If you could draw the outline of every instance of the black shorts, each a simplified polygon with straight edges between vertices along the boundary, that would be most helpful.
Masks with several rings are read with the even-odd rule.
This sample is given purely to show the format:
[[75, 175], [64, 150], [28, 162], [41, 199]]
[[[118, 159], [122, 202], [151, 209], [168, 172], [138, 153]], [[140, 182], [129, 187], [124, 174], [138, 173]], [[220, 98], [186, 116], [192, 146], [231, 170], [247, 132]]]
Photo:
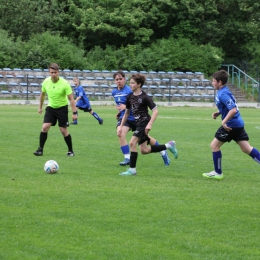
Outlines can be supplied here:
[[134, 132], [133, 136], [135, 136], [139, 138], [138, 145], [140, 145], [146, 141], [147, 141], [147, 144], [150, 144], [150, 139], [148, 135], [146, 135], [145, 130], [146, 125], [147, 127], [148, 122], [137, 126], [135, 131]]
[[52, 123], [52, 126], [55, 126], [58, 120], [58, 123], [59, 127], [67, 127], [69, 126], [68, 119], [68, 105], [57, 108], [53, 108], [49, 106], [46, 107], [45, 112], [44, 119], [44, 123]]
[[220, 141], [223, 142], [230, 142], [231, 140], [238, 141], [248, 141], [249, 139], [248, 135], [245, 130], [244, 127], [238, 128], [234, 128], [230, 131], [225, 130], [222, 125], [217, 131], [215, 134], [215, 138]]
[[[128, 127], [133, 131], [137, 130], [136, 129], [136, 125], [135, 121], [133, 121], [127, 120], [124, 125], [124, 126]], [[119, 126], [120, 126], [122, 119], [119, 119], [117, 123], [116, 128]]]
[[86, 108], [79, 107], [77, 108], [84, 111], [85, 112], [91, 112], [92, 110], [91, 106]]

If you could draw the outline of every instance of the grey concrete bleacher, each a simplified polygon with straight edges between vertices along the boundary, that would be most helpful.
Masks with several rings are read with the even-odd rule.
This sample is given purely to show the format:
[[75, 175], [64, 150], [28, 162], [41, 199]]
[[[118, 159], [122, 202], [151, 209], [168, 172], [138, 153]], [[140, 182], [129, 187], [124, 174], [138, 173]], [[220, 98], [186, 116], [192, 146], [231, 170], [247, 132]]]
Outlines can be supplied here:
[[[164, 71], [139, 71], [146, 76], [146, 81], [143, 87], [144, 90], [156, 99], [165, 100], [172, 100], [184, 98], [185, 99], [196, 97], [198, 99], [201, 97], [205, 98], [212, 97], [214, 90], [210, 85], [210, 81], [204, 78], [204, 74], [200, 72]], [[44, 79], [49, 76], [48, 69], [33, 69], [27, 68], [23, 69], [17, 68], [12, 69], [8, 68], [0, 69], [0, 89], [9, 92], [8, 94], [18, 94], [28, 90], [31, 95], [37, 95], [41, 89], [41, 84]], [[113, 75], [118, 70], [76, 70], [65, 69], [60, 71], [60, 76], [66, 79], [73, 87], [73, 77], [77, 76], [80, 80], [83, 87], [86, 92], [91, 93], [91, 97], [100, 99], [105, 98], [110, 98], [108, 93], [110, 93], [116, 86], [114, 82]], [[124, 70], [128, 79], [130, 78], [132, 74], [138, 73], [138, 71], [132, 70], [130, 71]], [[0, 93], [4, 95], [4, 91]], [[204, 94], [207, 96], [202, 96]]]

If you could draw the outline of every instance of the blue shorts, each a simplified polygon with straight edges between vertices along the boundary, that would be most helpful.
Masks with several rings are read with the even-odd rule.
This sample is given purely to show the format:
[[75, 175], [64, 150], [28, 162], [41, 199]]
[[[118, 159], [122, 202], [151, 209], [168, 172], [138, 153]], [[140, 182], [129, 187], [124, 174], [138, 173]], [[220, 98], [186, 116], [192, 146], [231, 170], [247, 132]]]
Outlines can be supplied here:
[[[133, 131], [137, 130], [136, 129], [136, 125], [135, 121], [133, 121], [127, 120], [124, 125], [125, 126], [132, 130]], [[116, 128], [119, 126], [120, 126], [122, 119], [123, 118], [119, 119], [117, 123]]]
[[225, 130], [222, 125], [217, 131], [215, 134], [215, 138], [220, 141], [223, 142], [229, 142], [233, 140], [237, 142], [240, 141], [248, 141], [249, 139], [248, 135], [245, 130], [244, 127], [238, 128], [234, 128], [230, 131]]

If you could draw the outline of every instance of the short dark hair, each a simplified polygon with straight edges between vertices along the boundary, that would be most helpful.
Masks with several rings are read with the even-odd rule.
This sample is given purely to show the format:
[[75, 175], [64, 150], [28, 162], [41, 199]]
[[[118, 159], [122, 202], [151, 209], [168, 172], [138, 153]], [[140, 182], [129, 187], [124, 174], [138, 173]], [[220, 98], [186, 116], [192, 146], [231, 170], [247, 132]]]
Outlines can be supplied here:
[[216, 72], [212, 75], [212, 78], [216, 80], [217, 82], [221, 81], [224, 86], [226, 83], [227, 83], [229, 75], [228, 74], [225, 70], [221, 70]]
[[146, 77], [144, 75], [137, 73], [138, 74], [133, 74], [131, 77], [131, 79], [135, 80], [138, 84], [141, 84], [141, 88], [143, 86], [146, 80]]
[[52, 69], [58, 71], [59, 69], [59, 68], [58, 64], [54, 63], [51, 63], [49, 66], [49, 70]]
[[114, 80], [116, 76], [119, 75], [123, 77], [124, 79], [125, 77], [125, 73], [121, 70], [118, 71], [113, 74], [113, 76]]

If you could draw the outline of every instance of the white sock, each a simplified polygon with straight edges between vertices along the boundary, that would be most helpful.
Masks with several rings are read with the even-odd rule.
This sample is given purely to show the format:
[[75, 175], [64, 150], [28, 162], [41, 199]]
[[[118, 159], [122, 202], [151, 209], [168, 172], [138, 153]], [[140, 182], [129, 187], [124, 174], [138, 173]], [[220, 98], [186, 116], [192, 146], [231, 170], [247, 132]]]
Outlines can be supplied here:
[[166, 143], [165, 145], [168, 150], [171, 146], [169, 143]]
[[130, 168], [130, 170], [132, 173], [136, 173], [136, 168]]
[[164, 150], [160, 152], [161, 156], [164, 156], [165, 154], [165, 150]]

